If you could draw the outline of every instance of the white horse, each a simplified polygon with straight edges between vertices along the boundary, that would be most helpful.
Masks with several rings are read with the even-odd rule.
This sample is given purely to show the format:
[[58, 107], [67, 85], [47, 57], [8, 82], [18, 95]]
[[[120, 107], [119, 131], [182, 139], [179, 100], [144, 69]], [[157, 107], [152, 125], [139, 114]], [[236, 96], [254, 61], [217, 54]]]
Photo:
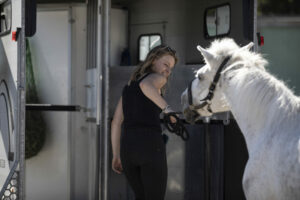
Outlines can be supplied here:
[[[231, 111], [244, 135], [249, 153], [249, 159], [247, 163], [243, 178], [243, 189], [248, 200], [300, 200], [300, 99], [280, 81], [266, 71], [264, 67], [268, 62], [258, 54], [250, 51], [253, 43], [241, 48], [231, 39], [215, 40], [207, 50], [199, 46], [197, 47], [205, 59], [206, 65], [201, 68], [197, 71], [196, 76], [190, 87], [192, 96], [190, 102], [188, 100], [188, 89], [183, 92], [182, 97], [182, 101], [184, 114], [187, 120], [191, 121], [195, 120], [191, 111], [193, 109], [202, 116], [208, 116], [218, 112]], [[215, 89], [211, 85], [221, 64], [227, 57], [229, 59], [220, 70], [220, 77], [217, 81]], [[209, 93], [209, 87], [212, 94], [209, 98], [205, 98]]]

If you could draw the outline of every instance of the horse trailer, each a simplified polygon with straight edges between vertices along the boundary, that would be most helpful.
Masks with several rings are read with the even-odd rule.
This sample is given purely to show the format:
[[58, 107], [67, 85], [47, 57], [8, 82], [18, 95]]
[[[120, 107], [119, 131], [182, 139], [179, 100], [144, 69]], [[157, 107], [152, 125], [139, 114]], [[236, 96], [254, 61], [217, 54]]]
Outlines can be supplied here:
[[[111, 169], [110, 122], [122, 89], [135, 67], [143, 60], [150, 49], [159, 44], [167, 44], [176, 50], [179, 60], [169, 80], [165, 96], [169, 104], [177, 111], [181, 111], [180, 95], [194, 76], [195, 71], [204, 65], [203, 58], [197, 50], [196, 45], [206, 46], [214, 39], [224, 37], [233, 38], [241, 46], [254, 41], [254, 52], [259, 49], [259, 39], [256, 28], [257, 0], [72, 0], [0, 0], [0, 93], [0, 173], [1, 199], [23, 199], [34, 200], [38, 199], [107, 200], [127, 200], [135, 198], [124, 176], [115, 174]], [[190, 139], [186, 141], [164, 129], [164, 134], [168, 136], [167, 147], [168, 177], [166, 199], [178, 200], [211, 199], [219, 200], [228, 199], [245, 199], [242, 188], [242, 177], [248, 154], [244, 139], [235, 121], [230, 113], [221, 113], [208, 118], [202, 118], [195, 124], [185, 124], [190, 134]], [[34, 133], [28, 130], [29, 126], [37, 129]], [[34, 100], [29, 100], [29, 94], [35, 95]]]

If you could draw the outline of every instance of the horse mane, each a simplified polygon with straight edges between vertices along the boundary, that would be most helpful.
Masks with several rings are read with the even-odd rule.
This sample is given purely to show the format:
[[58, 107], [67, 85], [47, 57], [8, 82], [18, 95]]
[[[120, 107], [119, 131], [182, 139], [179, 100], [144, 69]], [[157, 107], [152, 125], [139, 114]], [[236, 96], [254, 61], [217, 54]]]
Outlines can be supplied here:
[[[231, 65], [236, 65], [232, 69], [223, 74], [225, 80], [229, 80], [228, 84], [235, 89], [231, 90], [231, 96], [225, 95], [227, 99], [231, 97], [230, 101], [235, 103], [235, 108], [250, 115], [249, 117], [255, 118], [261, 122], [261, 125], [273, 124], [274, 120], [281, 121], [299, 120], [300, 103], [300, 99], [286, 86], [284, 82], [277, 79], [264, 69], [267, 62], [260, 54], [246, 50], [239, 50], [240, 48], [230, 39], [226, 40], [216, 41], [212, 43], [210, 50], [220, 56], [224, 57], [231, 53], [231, 58], [228, 67], [229, 69]], [[244, 105], [250, 105], [248, 107]]]
[[229, 38], [225, 38], [223, 39], [218, 39], [213, 41], [208, 49], [208, 51], [212, 52], [213, 54], [218, 56], [220, 58], [224, 58], [229, 55], [231, 56], [230, 63], [234, 63], [238, 61], [243, 61], [244, 66], [258, 67], [264, 70], [265, 70], [265, 66], [269, 63], [260, 54], [247, 50], [241, 50], [241, 48], [235, 43], [233, 39]]

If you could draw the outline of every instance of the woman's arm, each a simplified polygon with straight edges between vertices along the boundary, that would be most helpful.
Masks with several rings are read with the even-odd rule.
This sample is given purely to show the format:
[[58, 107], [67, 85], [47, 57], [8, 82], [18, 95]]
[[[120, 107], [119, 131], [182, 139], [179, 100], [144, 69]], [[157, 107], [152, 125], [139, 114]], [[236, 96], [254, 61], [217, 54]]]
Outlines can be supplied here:
[[143, 93], [158, 106], [162, 109], [166, 108], [167, 104], [168, 105], [167, 103], [162, 97], [159, 92], [164, 85], [166, 84], [167, 80], [164, 76], [161, 75], [156, 73], [149, 74], [146, 78], [141, 81], [139, 85]]
[[[167, 80], [164, 76], [161, 75], [156, 73], [153, 73], [148, 76], [143, 80], [141, 81], [139, 85], [142, 91], [145, 95], [146, 96], [162, 109], [164, 113], [166, 113], [173, 112], [173, 111], [168, 105], [166, 101], [162, 97], [160, 93], [161, 88], [166, 84]], [[176, 123], [178, 121], [172, 116], [171, 115], [170, 119], [172, 123]]]
[[121, 160], [120, 159], [120, 144], [121, 130], [121, 126], [123, 122], [124, 117], [123, 114], [122, 101], [122, 97], [121, 97], [117, 105], [112, 122], [111, 123], [111, 139], [113, 155], [112, 165], [112, 169], [116, 172], [120, 174], [122, 170]]

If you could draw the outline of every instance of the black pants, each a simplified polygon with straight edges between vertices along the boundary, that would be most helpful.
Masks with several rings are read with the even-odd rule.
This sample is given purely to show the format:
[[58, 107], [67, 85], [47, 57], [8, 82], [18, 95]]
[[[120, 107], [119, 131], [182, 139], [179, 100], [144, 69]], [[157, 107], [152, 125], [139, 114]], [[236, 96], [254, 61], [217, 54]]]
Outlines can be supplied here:
[[124, 173], [135, 194], [137, 200], [163, 200], [165, 195], [167, 179], [167, 170], [166, 151], [162, 136], [160, 132], [147, 130], [142, 130], [134, 130], [126, 131], [122, 134], [121, 143], [121, 160]]

